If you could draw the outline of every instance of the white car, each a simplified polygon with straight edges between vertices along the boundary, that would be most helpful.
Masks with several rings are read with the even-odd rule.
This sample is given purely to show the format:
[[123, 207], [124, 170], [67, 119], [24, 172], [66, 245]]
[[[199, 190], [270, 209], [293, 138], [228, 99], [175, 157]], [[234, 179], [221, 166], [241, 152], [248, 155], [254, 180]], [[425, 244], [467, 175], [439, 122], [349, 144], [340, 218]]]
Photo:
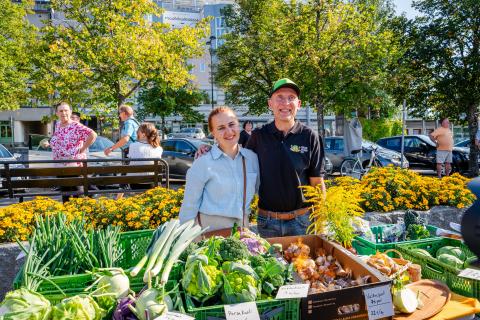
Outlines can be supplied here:
[[[115, 159], [119, 159], [122, 157], [120, 149], [114, 150], [108, 157], [104, 153], [104, 148], [110, 147], [114, 145], [114, 142], [107, 138], [102, 136], [98, 136], [94, 143], [90, 147], [86, 157], [89, 159], [106, 159], [110, 158]], [[52, 152], [50, 147], [46, 146], [45, 139], [40, 142], [38, 146], [29, 151], [29, 161], [42, 160], [52, 160]], [[51, 166], [51, 164], [31, 164], [30, 167], [47, 167]], [[111, 164], [108, 162], [100, 162], [97, 164], [106, 166]]]
[[184, 128], [179, 131], [180, 132], [170, 134], [168, 138], [187, 138], [200, 139], [204, 139], [206, 136], [202, 129], [203, 128], [192, 127], [190, 128]]

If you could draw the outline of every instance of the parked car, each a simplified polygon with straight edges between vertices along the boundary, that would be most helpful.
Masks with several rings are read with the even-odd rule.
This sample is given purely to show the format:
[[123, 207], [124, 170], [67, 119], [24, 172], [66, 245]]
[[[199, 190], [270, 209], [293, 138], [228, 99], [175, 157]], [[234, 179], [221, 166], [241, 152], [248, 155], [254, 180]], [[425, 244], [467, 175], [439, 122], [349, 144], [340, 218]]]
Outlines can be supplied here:
[[[114, 145], [114, 142], [107, 138], [102, 136], [97, 136], [97, 138], [93, 144], [89, 148], [87, 155], [87, 159], [109, 159], [107, 158], [117, 159], [122, 158], [120, 149], [114, 150], [108, 157], [104, 153], [104, 148], [110, 147]], [[29, 150], [29, 160], [53, 160], [51, 147], [44, 142], [49, 142], [50, 138], [48, 137], [43, 138], [37, 146], [32, 146], [32, 150]], [[99, 162], [99, 165], [110, 165], [110, 162]], [[42, 164], [34, 164], [34, 166], [46, 166], [48, 165]]]
[[202, 129], [203, 128], [191, 127], [189, 128], [184, 128], [179, 131], [180, 132], [173, 133], [169, 135], [169, 138], [185, 138], [202, 139], [206, 138], [206, 136]]
[[193, 162], [195, 153], [201, 145], [209, 143], [200, 140], [189, 138], [169, 138], [171, 139], [162, 140], [161, 145], [163, 149], [162, 159], [163, 159], [168, 163], [169, 167], [170, 175], [169, 173], [170, 178], [179, 179], [185, 179], [187, 171], [191, 166]]
[[[404, 138], [404, 153], [410, 164], [410, 168], [417, 169], [427, 169], [436, 170], [436, 145], [427, 135], [406, 135]], [[469, 150], [466, 148], [454, 147], [452, 152], [453, 158], [452, 169], [456, 172], [464, 173], [468, 171]], [[376, 142], [385, 148], [401, 152], [401, 136], [393, 136], [395, 137], [389, 137], [380, 139]]]
[[325, 168], [324, 166], [325, 171], [328, 175], [332, 174], [333, 170], [333, 165], [330, 159], [326, 156], [325, 157]]
[[465, 139], [467, 140], [459, 141], [458, 143], [454, 144], [455, 147], [466, 148], [470, 149], [470, 139]]
[[[386, 166], [391, 164], [399, 167], [401, 164], [401, 157], [400, 153], [386, 149], [372, 142], [363, 139], [362, 146], [362, 151], [361, 158], [363, 161], [363, 166], [367, 165], [370, 159], [372, 147], [376, 149], [377, 158], [380, 166]], [[327, 156], [331, 160], [334, 172], [339, 172], [343, 161], [345, 160], [344, 149], [344, 138], [340, 136], [325, 137], [325, 151]], [[409, 163], [405, 158], [404, 161], [404, 168], [408, 167]], [[348, 158], [353, 158], [353, 156], [349, 156]]]

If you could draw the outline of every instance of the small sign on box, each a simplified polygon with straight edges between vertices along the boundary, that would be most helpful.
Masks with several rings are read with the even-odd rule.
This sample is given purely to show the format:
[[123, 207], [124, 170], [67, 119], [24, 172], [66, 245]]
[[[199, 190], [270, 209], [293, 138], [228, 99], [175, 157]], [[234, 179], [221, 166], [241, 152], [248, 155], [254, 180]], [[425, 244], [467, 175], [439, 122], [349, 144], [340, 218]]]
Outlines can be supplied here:
[[167, 312], [167, 313], [154, 319], [155, 320], [194, 320], [195, 318], [185, 314], [174, 312]]
[[243, 303], [232, 305], [225, 305], [224, 307], [226, 318], [226, 320], [261, 320], [258, 312], [257, 307], [255, 302], [246, 302], [248, 303]]
[[466, 268], [459, 273], [458, 276], [475, 280], [480, 280], [480, 270], [468, 268]]
[[280, 287], [276, 296], [276, 299], [287, 299], [302, 298], [307, 297], [310, 285], [308, 284], [293, 284], [289, 285], [285, 285]]
[[394, 312], [391, 293], [389, 284], [388, 285], [380, 286], [368, 289], [364, 289], [363, 291], [368, 312], [368, 316], [369, 320], [373, 320], [393, 316]]

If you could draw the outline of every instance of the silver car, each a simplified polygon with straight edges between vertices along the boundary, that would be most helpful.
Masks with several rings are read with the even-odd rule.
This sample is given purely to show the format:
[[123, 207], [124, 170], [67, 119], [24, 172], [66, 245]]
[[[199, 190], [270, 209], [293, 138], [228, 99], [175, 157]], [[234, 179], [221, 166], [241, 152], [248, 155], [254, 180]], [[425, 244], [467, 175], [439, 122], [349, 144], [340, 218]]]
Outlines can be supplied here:
[[[361, 157], [364, 166], [369, 163], [372, 147], [377, 149], [376, 150], [377, 159], [380, 166], [386, 166], [391, 164], [398, 167], [401, 167], [401, 154], [395, 151], [384, 148], [372, 142], [363, 139], [362, 146], [363, 151]], [[340, 136], [325, 137], [325, 151], [326, 155], [332, 162], [334, 172], [339, 172], [343, 161], [345, 160], [344, 149], [344, 138]], [[409, 165], [407, 160], [404, 156], [403, 167], [407, 169]], [[354, 158], [352, 156], [348, 158]]]
[[204, 132], [203, 132], [202, 128], [192, 127], [188, 128], [184, 128], [179, 131], [180, 132], [173, 133], [168, 136], [170, 138], [188, 138], [199, 139], [203, 139], [206, 137]]

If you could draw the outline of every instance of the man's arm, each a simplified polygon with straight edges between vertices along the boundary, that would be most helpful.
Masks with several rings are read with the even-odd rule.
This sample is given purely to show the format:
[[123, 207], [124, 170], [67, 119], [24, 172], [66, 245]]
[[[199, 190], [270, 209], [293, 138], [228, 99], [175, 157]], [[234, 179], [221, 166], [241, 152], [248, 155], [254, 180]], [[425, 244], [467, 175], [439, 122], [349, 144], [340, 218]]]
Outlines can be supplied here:
[[325, 195], [326, 191], [325, 183], [324, 182], [324, 178], [322, 177], [311, 177], [309, 178], [310, 182], [311, 187], [312, 186], [316, 186], [320, 184], [321, 189], [323, 194]]
[[84, 144], [83, 144], [82, 148], [80, 148], [79, 152], [82, 153], [83, 153], [93, 144], [97, 137], [97, 134], [92, 130]]
[[434, 142], [436, 145], [437, 141], [437, 130], [435, 130], [429, 134], [429, 137], [433, 143]]
[[114, 150], [118, 148], [120, 148], [127, 144], [130, 139], [130, 136], [128, 135], [124, 136], [122, 136], [113, 146], [105, 149], [104, 152], [107, 156]]

